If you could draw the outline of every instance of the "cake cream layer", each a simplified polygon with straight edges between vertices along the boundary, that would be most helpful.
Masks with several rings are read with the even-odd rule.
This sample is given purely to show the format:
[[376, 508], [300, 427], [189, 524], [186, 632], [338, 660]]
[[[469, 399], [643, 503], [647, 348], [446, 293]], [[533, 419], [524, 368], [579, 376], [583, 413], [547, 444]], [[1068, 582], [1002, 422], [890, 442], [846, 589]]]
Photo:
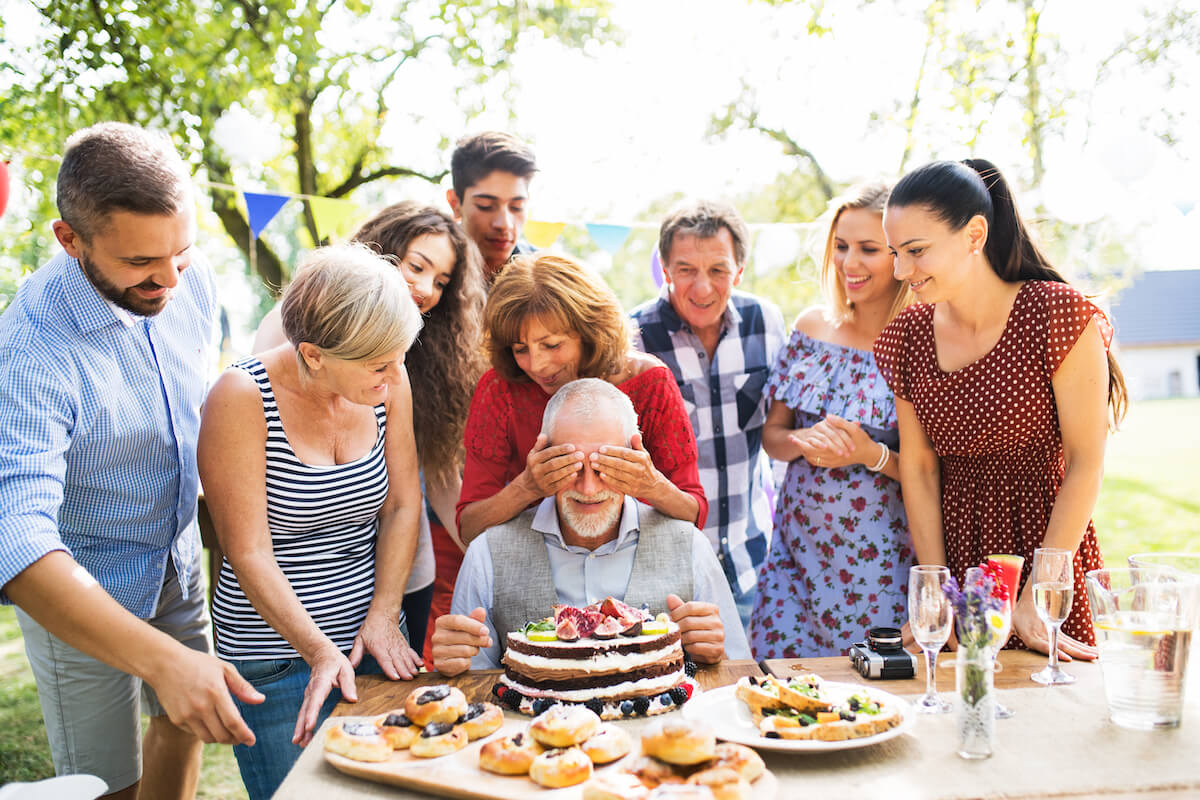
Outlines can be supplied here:
[[667, 633], [608, 639], [585, 638], [572, 642], [557, 641], [545, 642], [532, 642], [520, 631], [509, 632], [507, 636], [507, 650], [554, 659], [588, 659], [600, 655], [642, 653], [661, 650], [680, 641], [680, 629], [672, 622]]
[[646, 652], [621, 653], [613, 651], [582, 659], [552, 657], [525, 653], [510, 647], [502, 659], [512, 673], [516, 673], [519, 679], [540, 683], [544, 681], [564, 681], [580, 679], [595, 679], [632, 673], [666, 664], [674, 664], [677, 668], [683, 657], [681, 646], [677, 638], [674, 642], [663, 648]]
[[653, 678], [679, 671], [683, 666], [682, 653], [674, 659], [641, 667], [637, 669], [600, 676], [577, 672], [573, 675], [556, 679], [543, 677], [535, 673], [527, 673], [509, 666], [504, 673], [515, 681], [526, 685], [535, 686], [541, 689], [564, 690], [590, 688], [600, 688], [620, 683], [647, 678]]
[[569, 702], [582, 703], [592, 699], [609, 700], [629, 699], [657, 694], [673, 688], [686, 678], [682, 668], [676, 671], [658, 677], [622, 682], [607, 686], [564, 690], [544, 689], [523, 684], [505, 674], [500, 677], [501, 683], [527, 697], [544, 697]]

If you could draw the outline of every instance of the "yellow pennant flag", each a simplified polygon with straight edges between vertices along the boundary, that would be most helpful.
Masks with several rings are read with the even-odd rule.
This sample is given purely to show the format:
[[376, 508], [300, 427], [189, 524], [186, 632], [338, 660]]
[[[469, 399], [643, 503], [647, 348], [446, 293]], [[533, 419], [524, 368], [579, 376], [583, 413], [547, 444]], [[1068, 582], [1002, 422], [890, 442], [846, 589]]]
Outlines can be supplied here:
[[561, 233], [566, 223], [560, 222], [528, 221], [524, 229], [524, 235], [528, 242], [538, 248], [546, 248], [551, 246], [557, 239]]
[[313, 197], [308, 200], [313, 216], [317, 231], [318, 239], [323, 240], [327, 238], [333, 239], [348, 232], [345, 229], [357, 211], [357, 205], [351, 201], [321, 197]]

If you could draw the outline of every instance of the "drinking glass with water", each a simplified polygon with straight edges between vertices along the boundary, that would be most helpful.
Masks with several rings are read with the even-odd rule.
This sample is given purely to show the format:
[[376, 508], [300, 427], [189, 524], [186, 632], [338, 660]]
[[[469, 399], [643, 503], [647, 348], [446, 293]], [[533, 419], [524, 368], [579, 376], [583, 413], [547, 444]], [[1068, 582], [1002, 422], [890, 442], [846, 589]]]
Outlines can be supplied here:
[[1178, 727], [1182, 714], [1186, 673], [1192, 636], [1200, 610], [1200, 577], [1158, 566], [1139, 566], [1088, 571], [1086, 578], [1111, 721], [1122, 727], [1144, 729]]

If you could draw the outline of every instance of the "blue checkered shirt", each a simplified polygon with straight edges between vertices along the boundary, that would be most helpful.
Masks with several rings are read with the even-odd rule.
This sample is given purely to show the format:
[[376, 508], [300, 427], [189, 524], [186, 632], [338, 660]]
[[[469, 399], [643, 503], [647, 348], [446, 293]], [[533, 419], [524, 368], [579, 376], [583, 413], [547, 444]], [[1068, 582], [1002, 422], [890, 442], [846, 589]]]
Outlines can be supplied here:
[[196, 451], [200, 407], [205, 392], [216, 304], [211, 272], [197, 253], [182, 274], [174, 296], [159, 315], [143, 319], [106, 301], [87, 280], [78, 261], [62, 252], [25, 281], [0, 319], [0, 587], [51, 551], [66, 550], [127, 610], [144, 619], [154, 614], [169, 554], [185, 592], [200, 545], [195, 523], [198, 486]]
[[773, 516], [768, 491], [771, 474], [761, 450], [762, 430], [766, 412], [765, 384], [786, 337], [782, 314], [774, 304], [735, 290], [725, 310], [723, 329], [711, 362], [700, 340], [669, 304], [668, 285], [664, 285], [661, 296], [636, 308], [631, 315], [640, 328], [634, 346], [663, 360], [674, 374], [688, 410], [699, 450], [699, 474], [711, 507], [704, 532], [713, 545], [731, 587], [741, 595], [756, 586], [757, 570], [767, 553]]

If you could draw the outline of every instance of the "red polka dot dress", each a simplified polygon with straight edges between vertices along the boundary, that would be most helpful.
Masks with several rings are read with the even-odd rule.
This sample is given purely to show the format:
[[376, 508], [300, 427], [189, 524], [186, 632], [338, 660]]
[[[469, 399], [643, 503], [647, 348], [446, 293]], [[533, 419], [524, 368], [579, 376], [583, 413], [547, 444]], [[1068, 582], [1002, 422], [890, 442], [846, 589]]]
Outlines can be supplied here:
[[[912, 403], [918, 418], [941, 462], [943, 530], [948, 567], [960, 583], [969, 567], [978, 565], [988, 554], [1013, 553], [1025, 556], [1021, 587], [1029, 577], [1035, 548], [1041, 546], [1065, 471], [1061, 433], [1051, 378], [1093, 317], [1097, 320], [1106, 348], [1113, 332], [1105, 314], [1066, 283], [1028, 281], [1020, 288], [1003, 333], [994, 348], [976, 362], [949, 373], [938, 367], [933, 331], [934, 305], [920, 304], [908, 308], [886, 327], [873, 346], [877, 363], [895, 395]], [[1093, 645], [1094, 638], [1084, 580], [1086, 571], [1104, 566], [1091, 520], [1074, 559], [1074, 596], [1071, 612], [1062, 629], [1072, 637]]]

